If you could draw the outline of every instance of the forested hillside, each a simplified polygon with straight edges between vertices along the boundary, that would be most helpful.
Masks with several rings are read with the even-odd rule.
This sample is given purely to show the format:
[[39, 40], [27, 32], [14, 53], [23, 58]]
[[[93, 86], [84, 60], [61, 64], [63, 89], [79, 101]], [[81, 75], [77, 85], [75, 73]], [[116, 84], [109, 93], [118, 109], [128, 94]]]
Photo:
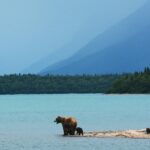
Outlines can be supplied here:
[[136, 72], [133, 74], [126, 74], [122, 75], [116, 79], [112, 85], [112, 86], [108, 92], [109, 93], [150, 93], [150, 68], [145, 68], [144, 72]]
[[46, 76], [32, 75], [28, 74], [30, 75], [10, 75], [0, 76], [0, 94], [35, 94], [54, 93], [104, 93], [109, 89], [112, 84], [112, 83], [117, 77], [117, 75], [107, 75], [103, 76], [97, 75], [91, 76], [87, 75], [77, 76], [56, 76], [50, 75]]
[[17, 74], [12, 75], [8, 75], [0, 76], [0, 94], [41, 94], [62, 93], [150, 93], [150, 68], [144, 68], [146, 69], [142, 72], [137, 72], [128, 74], [112, 75], [79, 75], [73, 76], [67, 75], [63, 76], [57, 75], [56, 76], [52, 75], [42, 76], [29, 74], [27, 75], [15, 75]]

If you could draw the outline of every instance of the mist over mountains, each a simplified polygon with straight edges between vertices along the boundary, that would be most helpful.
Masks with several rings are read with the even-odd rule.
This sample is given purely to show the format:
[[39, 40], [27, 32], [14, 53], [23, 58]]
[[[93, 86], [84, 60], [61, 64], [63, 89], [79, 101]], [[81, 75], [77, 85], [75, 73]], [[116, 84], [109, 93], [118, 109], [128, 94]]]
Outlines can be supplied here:
[[44, 74], [72, 74], [70, 75], [77, 74], [99, 74], [116, 73], [131, 72], [143, 70], [143, 68], [150, 65], [150, 58], [149, 60], [150, 52], [150, 21], [149, 17], [150, 11], [150, 2], [147, 2], [146, 4], [134, 13], [109, 29], [103, 33], [99, 34], [97, 37], [92, 40], [85, 46], [78, 50], [79, 51], [69, 58], [59, 62], [44, 69], [39, 73]]

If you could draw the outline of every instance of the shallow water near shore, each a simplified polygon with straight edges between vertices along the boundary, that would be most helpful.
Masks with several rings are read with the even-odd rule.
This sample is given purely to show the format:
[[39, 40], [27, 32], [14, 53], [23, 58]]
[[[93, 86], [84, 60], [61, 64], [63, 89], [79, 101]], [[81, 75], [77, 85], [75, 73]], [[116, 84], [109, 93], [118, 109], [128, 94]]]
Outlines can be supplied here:
[[150, 126], [150, 95], [115, 95], [93, 94], [53, 94], [51, 95], [1, 95], [0, 98], [0, 150], [46, 150], [50, 149], [57, 150], [73, 150], [77, 149], [80, 150], [84, 149], [89, 150], [95, 150], [99, 149], [104, 150], [120, 150], [118, 149], [127, 150], [139, 150], [143, 149], [145, 150], [149, 150], [150, 144], [149, 139], [138, 139], [114, 138], [97, 138], [75, 137], [62, 137], [62, 129], [61, 125], [56, 125], [53, 121], [58, 115], [71, 116], [75, 117], [78, 121], [78, 125], [82, 127], [86, 131], [99, 131], [118, 130], [139, 129], [143, 129]]

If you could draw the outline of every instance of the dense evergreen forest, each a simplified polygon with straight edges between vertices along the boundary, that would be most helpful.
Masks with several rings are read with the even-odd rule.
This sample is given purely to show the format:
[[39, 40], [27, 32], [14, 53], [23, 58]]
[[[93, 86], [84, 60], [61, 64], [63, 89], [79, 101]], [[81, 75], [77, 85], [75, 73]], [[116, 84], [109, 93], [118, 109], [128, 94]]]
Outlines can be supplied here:
[[30, 74], [26, 75], [17, 74], [0, 76], [0, 94], [40, 94], [61, 93], [150, 93], [150, 68], [144, 68], [146, 69], [142, 72], [136, 72], [131, 74], [111, 75], [79, 75], [73, 76], [65, 75], [67, 76], [55, 75], [57, 76], [51, 75], [43, 76]]
[[113, 83], [111, 87], [107, 92], [108, 93], [150, 93], [150, 68], [144, 68], [146, 69], [142, 72], [136, 72], [133, 74], [125, 74], [118, 76], [118, 77]]
[[49, 75], [45, 76], [33, 75], [29, 74], [27, 75], [8, 75], [0, 76], [0, 94], [35, 94], [62, 93], [104, 93], [111, 87], [112, 83], [117, 77], [117, 75], [110, 75], [100, 76], [96, 75], [90, 76], [92, 75], [72, 76], [64, 76], [56, 75], [58, 76]]

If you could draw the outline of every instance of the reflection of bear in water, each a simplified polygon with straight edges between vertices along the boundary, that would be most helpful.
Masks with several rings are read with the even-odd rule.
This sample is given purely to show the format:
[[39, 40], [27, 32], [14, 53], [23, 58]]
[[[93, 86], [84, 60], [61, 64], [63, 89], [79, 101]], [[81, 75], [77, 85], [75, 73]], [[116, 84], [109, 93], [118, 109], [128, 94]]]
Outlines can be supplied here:
[[56, 124], [61, 123], [63, 128], [64, 134], [65, 135], [69, 135], [67, 134], [74, 135], [75, 134], [76, 126], [77, 128], [77, 123], [76, 119], [75, 119], [71, 117], [64, 117], [58, 116], [54, 122], [58, 123]]
[[80, 133], [83, 137], [83, 129], [79, 127], [77, 127], [76, 130], [78, 135], [80, 135]]

